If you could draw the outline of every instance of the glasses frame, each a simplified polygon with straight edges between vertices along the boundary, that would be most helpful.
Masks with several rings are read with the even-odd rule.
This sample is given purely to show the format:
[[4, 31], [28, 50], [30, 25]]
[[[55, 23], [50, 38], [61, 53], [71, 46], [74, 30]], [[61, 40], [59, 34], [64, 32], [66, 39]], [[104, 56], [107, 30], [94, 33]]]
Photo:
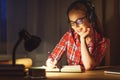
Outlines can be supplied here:
[[70, 21], [68, 22], [72, 25], [71, 26], [77, 25], [81, 25], [83, 23], [83, 19], [87, 17], [85, 16], [81, 18], [79, 18], [75, 21]]

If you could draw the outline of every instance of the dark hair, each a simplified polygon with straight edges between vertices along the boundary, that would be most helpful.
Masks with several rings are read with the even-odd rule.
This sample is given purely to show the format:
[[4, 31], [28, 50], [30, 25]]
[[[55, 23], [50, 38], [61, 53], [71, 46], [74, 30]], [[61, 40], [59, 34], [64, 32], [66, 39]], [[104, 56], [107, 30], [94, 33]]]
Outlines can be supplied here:
[[[68, 7], [67, 12], [67, 17], [69, 13], [72, 9], [78, 10], [82, 10], [86, 12], [87, 19], [91, 22], [94, 29], [101, 34], [101, 32], [99, 28], [97, 27], [99, 27], [98, 22], [97, 15], [96, 17], [95, 9], [92, 3], [88, 0], [78, 0], [74, 2]], [[84, 9], [80, 7], [84, 6], [85, 8]], [[68, 19], [69, 21], [69, 16]]]

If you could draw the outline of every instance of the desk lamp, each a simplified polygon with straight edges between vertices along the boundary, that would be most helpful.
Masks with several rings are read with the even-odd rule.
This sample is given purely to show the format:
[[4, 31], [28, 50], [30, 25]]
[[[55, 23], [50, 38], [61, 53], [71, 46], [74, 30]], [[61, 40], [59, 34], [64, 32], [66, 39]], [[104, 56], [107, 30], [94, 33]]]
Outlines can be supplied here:
[[31, 35], [25, 30], [24, 29], [20, 31], [19, 34], [19, 38], [13, 49], [12, 63], [13, 67], [14, 66], [16, 65], [15, 60], [16, 62], [15, 57], [15, 53], [18, 46], [23, 39], [24, 41], [24, 46], [25, 50], [29, 52], [34, 50], [34, 49], [38, 47], [41, 41], [42, 40], [38, 37]]
[[34, 49], [38, 47], [41, 41], [41, 39], [40, 38], [29, 34], [26, 30], [22, 29], [19, 33], [19, 38], [15, 45], [13, 49], [12, 60], [12, 65], [10, 64], [0, 65], [0, 75], [24, 75], [24, 65], [20, 65], [16, 64], [16, 53], [15, 55], [16, 51], [16, 50], [19, 45], [22, 41], [23, 39], [24, 43], [24, 46], [25, 50], [29, 52], [34, 50]]

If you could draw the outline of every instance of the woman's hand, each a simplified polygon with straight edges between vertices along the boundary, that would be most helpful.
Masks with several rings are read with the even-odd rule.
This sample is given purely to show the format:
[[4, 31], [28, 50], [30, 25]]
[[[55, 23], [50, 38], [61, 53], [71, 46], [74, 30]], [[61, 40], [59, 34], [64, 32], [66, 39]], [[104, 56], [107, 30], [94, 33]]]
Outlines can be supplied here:
[[48, 58], [46, 62], [46, 66], [50, 68], [55, 68], [56, 67], [56, 63], [58, 62], [52, 60], [51, 58]]
[[85, 39], [89, 34], [90, 36], [90, 28], [86, 28], [86, 29], [79, 32], [78, 34], [80, 35], [81, 39]]

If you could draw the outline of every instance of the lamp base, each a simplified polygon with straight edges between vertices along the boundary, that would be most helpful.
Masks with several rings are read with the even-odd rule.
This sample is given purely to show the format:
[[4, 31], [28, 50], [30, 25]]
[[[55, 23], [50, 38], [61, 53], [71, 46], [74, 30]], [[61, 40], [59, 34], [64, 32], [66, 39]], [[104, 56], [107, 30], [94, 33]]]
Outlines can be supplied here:
[[12, 66], [14, 65], [8, 64], [0, 64], [0, 76], [25, 76], [25, 69], [24, 65], [17, 65], [19, 64]]

